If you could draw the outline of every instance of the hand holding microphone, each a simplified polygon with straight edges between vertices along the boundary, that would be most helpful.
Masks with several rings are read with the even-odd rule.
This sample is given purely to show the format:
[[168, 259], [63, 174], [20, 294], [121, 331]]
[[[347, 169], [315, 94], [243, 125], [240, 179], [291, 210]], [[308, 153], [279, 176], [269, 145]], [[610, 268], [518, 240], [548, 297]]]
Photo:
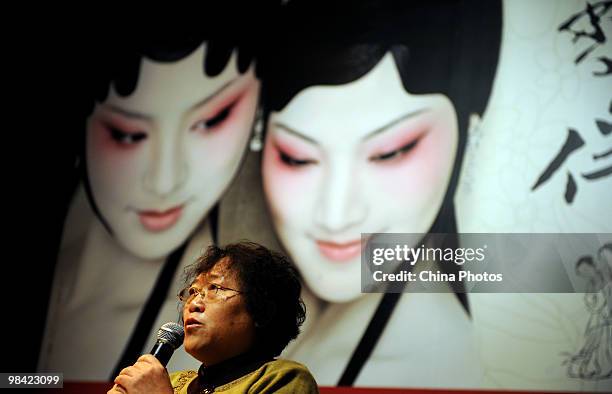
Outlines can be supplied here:
[[131, 394], [148, 393], [173, 393], [168, 373], [165, 368], [174, 351], [183, 343], [184, 331], [182, 326], [176, 323], [170, 322], [164, 324], [159, 330], [157, 336], [157, 341], [150, 353], [139, 358], [134, 365], [123, 369], [118, 376], [114, 379], [115, 385], [107, 393], [127, 393]]

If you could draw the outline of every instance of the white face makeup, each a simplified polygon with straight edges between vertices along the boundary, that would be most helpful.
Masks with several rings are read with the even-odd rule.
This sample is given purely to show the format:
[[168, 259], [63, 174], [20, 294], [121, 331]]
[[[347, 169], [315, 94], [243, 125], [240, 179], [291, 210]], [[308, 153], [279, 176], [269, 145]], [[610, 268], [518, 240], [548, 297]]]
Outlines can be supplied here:
[[430, 229], [444, 199], [455, 159], [458, 136], [456, 113], [449, 99], [441, 94], [413, 95], [405, 91], [392, 56], [389, 52], [369, 73], [354, 82], [341, 86], [308, 88], [299, 93], [283, 110], [270, 116], [262, 166], [265, 193], [277, 233], [311, 289], [324, 300], [338, 302], [352, 300], [360, 295], [360, 233], [388, 232], [407, 233], [425, 233]]
[[185, 58], [175, 63], [159, 63], [143, 58], [136, 91], [127, 97], [118, 96], [113, 86], [106, 101], [96, 106], [88, 121], [86, 150], [88, 175], [94, 200], [102, 216], [121, 245], [131, 253], [142, 258], [159, 258], [165, 256], [186, 240], [220, 197], [237, 171], [249, 137], [257, 102], [259, 83], [255, 78], [253, 68], [243, 74], [238, 73], [235, 52], [222, 73], [212, 78], [208, 77], [203, 70], [203, 57], [206, 49], [204, 45]]

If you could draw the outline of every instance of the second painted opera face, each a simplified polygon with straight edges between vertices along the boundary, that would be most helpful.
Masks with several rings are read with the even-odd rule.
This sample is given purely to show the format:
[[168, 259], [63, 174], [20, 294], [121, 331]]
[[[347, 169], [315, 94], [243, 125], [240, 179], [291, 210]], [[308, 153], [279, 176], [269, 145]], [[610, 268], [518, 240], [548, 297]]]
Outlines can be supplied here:
[[414, 95], [405, 91], [392, 56], [388, 53], [368, 74], [349, 84], [338, 86], [317, 86], [305, 89], [292, 99], [282, 111], [270, 114], [262, 167], [265, 192], [277, 233], [311, 289], [321, 298], [335, 303], [353, 299], [360, 295], [360, 233], [388, 232], [401, 233], [425, 233], [430, 229], [443, 202], [455, 159], [458, 136], [456, 113], [449, 99], [441, 94]]
[[173, 63], [159, 63], [143, 58], [136, 90], [128, 97], [121, 97], [111, 88], [107, 99], [96, 107], [88, 120], [86, 152], [87, 172], [94, 201], [117, 241], [129, 252], [143, 258], [160, 258], [171, 252], [188, 238], [219, 198], [237, 171], [248, 140], [256, 106], [259, 86], [252, 68], [243, 74], [238, 73], [235, 53], [223, 72], [215, 77], [208, 77], [203, 70], [203, 57], [206, 49], [204, 45], [185, 58]]

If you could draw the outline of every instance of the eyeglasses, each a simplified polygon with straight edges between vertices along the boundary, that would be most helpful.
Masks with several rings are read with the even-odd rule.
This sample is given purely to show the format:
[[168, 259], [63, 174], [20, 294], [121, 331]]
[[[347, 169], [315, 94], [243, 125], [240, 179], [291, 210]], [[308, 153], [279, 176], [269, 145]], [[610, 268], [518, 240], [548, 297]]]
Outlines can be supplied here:
[[[212, 283], [206, 286], [205, 289], [199, 289], [193, 286], [186, 287], [177, 294], [179, 300], [184, 303], [191, 303], [199, 294], [204, 301], [212, 303], [223, 301], [225, 301], [230, 298], [243, 293], [244, 292]], [[234, 292], [234, 294], [230, 294], [230, 292]]]

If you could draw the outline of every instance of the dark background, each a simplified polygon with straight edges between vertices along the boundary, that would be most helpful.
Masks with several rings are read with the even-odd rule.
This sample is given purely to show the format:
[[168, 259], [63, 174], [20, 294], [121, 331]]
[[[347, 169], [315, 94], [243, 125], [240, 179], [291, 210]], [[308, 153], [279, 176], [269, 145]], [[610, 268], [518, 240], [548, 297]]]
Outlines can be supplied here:
[[3, 82], [2, 166], [4, 178], [2, 189], [3, 223], [2, 300], [3, 304], [2, 335], [5, 355], [0, 372], [35, 372], [44, 327], [53, 271], [67, 205], [74, 180], [74, 161], [71, 154], [74, 148], [74, 133], [83, 126], [77, 111], [83, 75], [79, 74], [79, 43], [87, 30], [57, 29], [61, 22], [55, 19], [53, 25], [42, 21], [5, 34], [7, 45], [3, 47], [5, 67]]

